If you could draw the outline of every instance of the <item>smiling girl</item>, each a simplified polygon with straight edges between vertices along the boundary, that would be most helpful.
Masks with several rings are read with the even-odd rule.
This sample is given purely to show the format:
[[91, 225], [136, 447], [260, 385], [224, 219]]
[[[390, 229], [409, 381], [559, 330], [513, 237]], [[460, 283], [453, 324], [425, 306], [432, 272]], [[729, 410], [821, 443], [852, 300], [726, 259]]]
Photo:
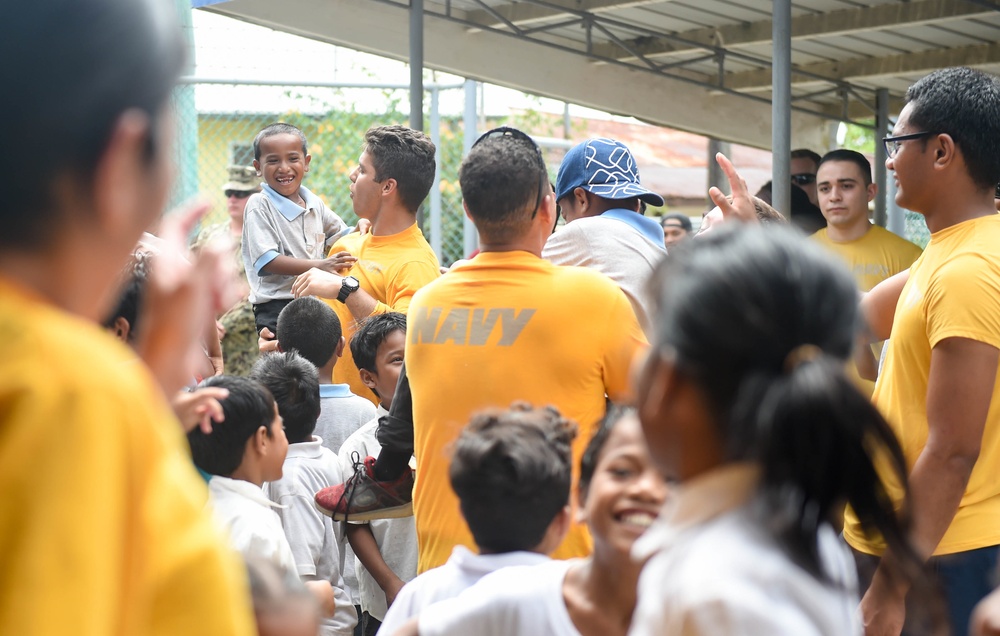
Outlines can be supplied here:
[[594, 548], [591, 557], [567, 561], [551, 561], [542, 565], [508, 568], [490, 575], [456, 598], [433, 605], [397, 633], [422, 636], [456, 634], [542, 636], [612, 636], [627, 633], [636, 599], [635, 592], [640, 566], [629, 558], [633, 545], [655, 518], [667, 495], [667, 487], [662, 477], [653, 467], [635, 414], [613, 410], [590, 442], [582, 458], [579, 487], [580, 515], [593, 536]]

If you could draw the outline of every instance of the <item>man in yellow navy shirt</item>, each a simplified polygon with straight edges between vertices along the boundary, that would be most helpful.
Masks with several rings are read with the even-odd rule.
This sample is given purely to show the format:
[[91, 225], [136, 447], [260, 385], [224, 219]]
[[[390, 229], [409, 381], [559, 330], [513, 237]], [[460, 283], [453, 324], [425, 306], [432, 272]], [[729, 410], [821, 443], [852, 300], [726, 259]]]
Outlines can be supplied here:
[[[868, 217], [868, 205], [877, 194], [877, 185], [873, 183], [871, 165], [863, 155], [852, 150], [836, 149], [822, 156], [817, 173], [817, 187], [819, 206], [828, 226], [811, 235], [813, 239], [838, 255], [849, 267], [860, 290], [866, 293], [880, 282], [909, 268], [921, 252], [919, 247], [879, 226], [872, 224]], [[874, 382], [860, 377], [852, 364], [848, 370], [860, 387], [870, 396], [874, 388]], [[878, 343], [874, 348], [882, 350]]]
[[[1000, 180], [1000, 78], [968, 68], [952, 68], [934, 72], [911, 86], [891, 136], [886, 138], [888, 168], [895, 171], [897, 204], [923, 214], [931, 234], [930, 243], [908, 271], [884, 281], [863, 299], [863, 308], [875, 338], [890, 338], [883, 370], [872, 398], [894, 430], [902, 446], [909, 470], [910, 509], [913, 519], [911, 539], [942, 581], [952, 634], [966, 634], [972, 607], [992, 589], [1000, 537], [1000, 399], [994, 399], [1000, 387], [1000, 221], [993, 204], [994, 189]], [[866, 590], [860, 607], [868, 634], [899, 634], [907, 614], [905, 577], [893, 576], [893, 557], [884, 554], [882, 538], [864, 535], [852, 510], [845, 515], [845, 539], [853, 547]], [[901, 505], [905, 485], [889, 482], [889, 494]]]
[[7, 117], [6, 148], [0, 155], [0, 176], [5, 194], [0, 210], [0, 326], [5, 338], [0, 362], [0, 630], [2, 634], [146, 635], [255, 633], [245, 572], [206, 511], [207, 489], [191, 463], [181, 429], [149, 371], [122, 345], [95, 325], [110, 310], [119, 273], [143, 231], [156, 220], [167, 198], [172, 170], [169, 96], [183, 65], [184, 43], [172, 4], [147, 0], [51, 0], [27, 4], [0, 23], [0, 54], [10, 60], [34, 50], [31, 60], [3, 67], [3, 84], [18, 89], [0, 91], [0, 111]]
[[[338, 313], [348, 343], [368, 315], [390, 312], [406, 313], [415, 292], [440, 275], [440, 266], [436, 256], [416, 223], [417, 210], [430, 191], [435, 171], [435, 146], [425, 134], [402, 126], [392, 125], [371, 128], [365, 135], [365, 147], [350, 178], [353, 210], [358, 217], [371, 223], [370, 233], [348, 235], [333, 245], [329, 253], [348, 252], [358, 260], [341, 276], [313, 268], [298, 278], [292, 288], [296, 297], [314, 295], [323, 298]], [[343, 359], [335, 366], [333, 382], [349, 384], [352, 392], [369, 399], [378, 406], [379, 400], [362, 381], [349, 347], [345, 347]]]
[[[448, 481], [448, 449], [473, 413], [488, 407], [507, 407], [514, 401], [554, 405], [581, 427], [574, 448], [574, 467], [606, 408], [606, 395], [616, 402], [627, 398], [631, 359], [645, 340], [630, 302], [616, 284], [602, 274], [583, 268], [554, 266], [539, 257], [556, 219], [556, 209], [544, 162], [536, 145], [524, 133], [502, 131], [485, 135], [464, 160], [459, 176], [465, 208], [480, 234], [481, 253], [419, 292], [411, 305], [405, 359], [413, 402], [413, 423], [417, 472], [413, 498], [418, 538], [420, 572], [443, 564], [457, 545], [475, 548]], [[591, 547], [584, 525], [576, 523], [554, 556], [560, 558], [586, 555]]]
[[[526, 134], [505, 127], [485, 134], [473, 147], [459, 171], [465, 210], [477, 227], [482, 252], [417, 293], [410, 307], [405, 365], [389, 416], [380, 420], [379, 441], [383, 443], [379, 464], [388, 456], [402, 459], [401, 465], [376, 470], [374, 458], [368, 458], [348, 482], [317, 494], [317, 503], [340, 519], [346, 511], [360, 521], [367, 517], [352, 506], [353, 500], [406, 510], [408, 501], [406, 459], [411, 445], [418, 460], [413, 502], [418, 538], [419, 572], [444, 564], [455, 546], [475, 547], [448, 481], [448, 449], [473, 414], [489, 407], [505, 408], [515, 401], [553, 405], [582, 428], [574, 449], [576, 464], [606, 406], [606, 400], [627, 400], [629, 367], [636, 351], [646, 342], [629, 300], [610, 279], [590, 269], [554, 266], [540, 256], [556, 219], [556, 205], [540, 150]], [[589, 554], [590, 541], [583, 524], [575, 524], [554, 556], [564, 558]], [[412, 438], [408, 429], [412, 409]]]

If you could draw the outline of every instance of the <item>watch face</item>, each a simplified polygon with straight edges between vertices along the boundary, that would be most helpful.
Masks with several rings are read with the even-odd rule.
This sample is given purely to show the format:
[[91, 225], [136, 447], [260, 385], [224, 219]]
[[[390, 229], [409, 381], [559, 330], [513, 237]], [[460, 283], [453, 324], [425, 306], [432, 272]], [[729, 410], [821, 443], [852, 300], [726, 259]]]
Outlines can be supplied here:
[[352, 276], [349, 276], [344, 278], [343, 284], [351, 290], [353, 291], [359, 288], [359, 280]]

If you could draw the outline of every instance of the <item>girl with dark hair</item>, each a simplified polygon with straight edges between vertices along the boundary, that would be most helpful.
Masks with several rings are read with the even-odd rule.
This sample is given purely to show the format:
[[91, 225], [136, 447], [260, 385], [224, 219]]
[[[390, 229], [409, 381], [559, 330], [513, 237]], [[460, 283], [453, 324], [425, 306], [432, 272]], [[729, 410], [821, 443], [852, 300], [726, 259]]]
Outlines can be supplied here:
[[859, 634], [857, 583], [852, 558], [832, 525], [847, 501], [870, 531], [879, 531], [898, 556], [896, 576], [912, 577], [921, 566], [907, 539], [906, 510], [894, 512], [880, 475], [890, 475], [905, 484], [906, 471], [900, 448], [883, 418], [843, 374], [858, 322], [856, 289], [848, 272], [788, 229], [743, 227], [721, 229], [671, 252], [650, 281], [657, 308], [652, 350], [639, 378], [639, 414], [654, 462], [665, 475], [680, 482], [676, 495], [633, 552], [646, 563], [640, 579], [632, 634]]

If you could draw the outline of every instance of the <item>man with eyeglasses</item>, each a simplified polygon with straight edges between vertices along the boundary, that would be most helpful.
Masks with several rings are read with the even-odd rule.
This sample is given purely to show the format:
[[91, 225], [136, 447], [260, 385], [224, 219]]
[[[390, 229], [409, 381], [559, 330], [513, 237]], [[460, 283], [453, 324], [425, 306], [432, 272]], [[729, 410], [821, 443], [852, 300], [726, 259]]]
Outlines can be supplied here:
[[662, 207], [664, 201], [662, 197], [641, 185], [637, 166], [631, 151], [619, 141], [605, 138], [594, 138], [579, 144], [567, 152], [559, 169], [555, 193], [557, 208], [567, 224], [548, 238], [541, 256], [555, 264], [588, 267], [606, 275], [618, 285], [629, 299], [642, 327], [647, 328], [653, 307], [645, 291], [645, 284], [657, 263], [665, 256], [664, 231], [657, 221], [643, 216], [641, 203]]
[[[448, 480], [448, 449], [473, 414], [488, 408], [505, 408], [515, 401], [555, 406], [581, 428], [574, 445], [574, 466], [606, 409], [607, 400], [628, 401], [631, 359], [647, 343], [627, 297], [609, 278], [586, 268], [558, 267], [540, 257], [557, 217], [555, 198], [539, 147], [522, 131], [505, 127], [485, 133], [473, 146], [460, 169], [459, 178], [466, 212], [478, 229], [481, 253], [420, 290], [409, 307], [405, 373], [400, 379], [388, 418], [381, 419], [378, 437], [383, 449], [377, 464], [371, 457], [347, 484], [318, 492], [317, 503], [336, 518], [379, 518], [386, 503], [406, 499], [399, 484], [406, 484], [406, 463], [412, 448], [418, 462], [413, 504], [418, 537], [420, 573], [443, 564], [457, 545], [476, 549]], [[554, 556], [568, 558], [589, 554], [591, 545], [585, 526], [575, 523]], [[407, 448], [406, 432], [411, 420], [413, 439]], [[388, 467], [387, 456], [401, 460]]]
[[816, 175], [821, 158], [819, 154], [809, 149], [801, 148], [792, 151], [790, 155], [790, 172], [792, 184], [804, 191], [808, 196], [810, 203], [818, 208], [818, 201], [816, 183]]
[[[887, 483], [888, 494], [913, 516], [911, 541], [942, 581], [952, 634], [966, 634], [973, 605], [990, 591], [997, 566], [1000, 532], [1000, 399], [994, 399], [1000, 386], [1000, 218], [994, 206], [995, 188], [1000, 179], [1000, 77], [967, 68], [950, 68], [932, 73], [911, 86], [891, 136], [885, 138], [888, 169], [894, 171], [897, 205], [923, 214], [932, 238], [911, 269], [876, 286], [861, 302], [874, 339], [891, 338], [873, 398], [901, 442], [908, 468], [910, 501], [905, 502], [902, 484]], [[900, 634], [907, 613], [905, 577], [895, 575], [893, 555], [884, 555], [880, 538], [866, 536], [850, 508], [845, 517], [845, 538], [855, 551], [863, 584], [868, 586], [860, 607], [867, 634]]]
[[[224, 222], [204, 228], [194, 242], [195, 249], [221, 236], [228, 236], [233, 243], [235, 269], [243, 280], [243, 286], [247, 287], [245, 270], [243, 264], [241, 248], [245, 209], [251, 195], [260, 191], [260, 180], [252, 166], [231, 165], [228, 169], [228, 181], [222, 188], [226, 198], [228, 217]], [[246, 296], [218, 319], [217, 324], [220, 332], [224, 372], [229, 375], [248, 376], [251, 368], [259, 356], [258, 341], [252, 307]]]

